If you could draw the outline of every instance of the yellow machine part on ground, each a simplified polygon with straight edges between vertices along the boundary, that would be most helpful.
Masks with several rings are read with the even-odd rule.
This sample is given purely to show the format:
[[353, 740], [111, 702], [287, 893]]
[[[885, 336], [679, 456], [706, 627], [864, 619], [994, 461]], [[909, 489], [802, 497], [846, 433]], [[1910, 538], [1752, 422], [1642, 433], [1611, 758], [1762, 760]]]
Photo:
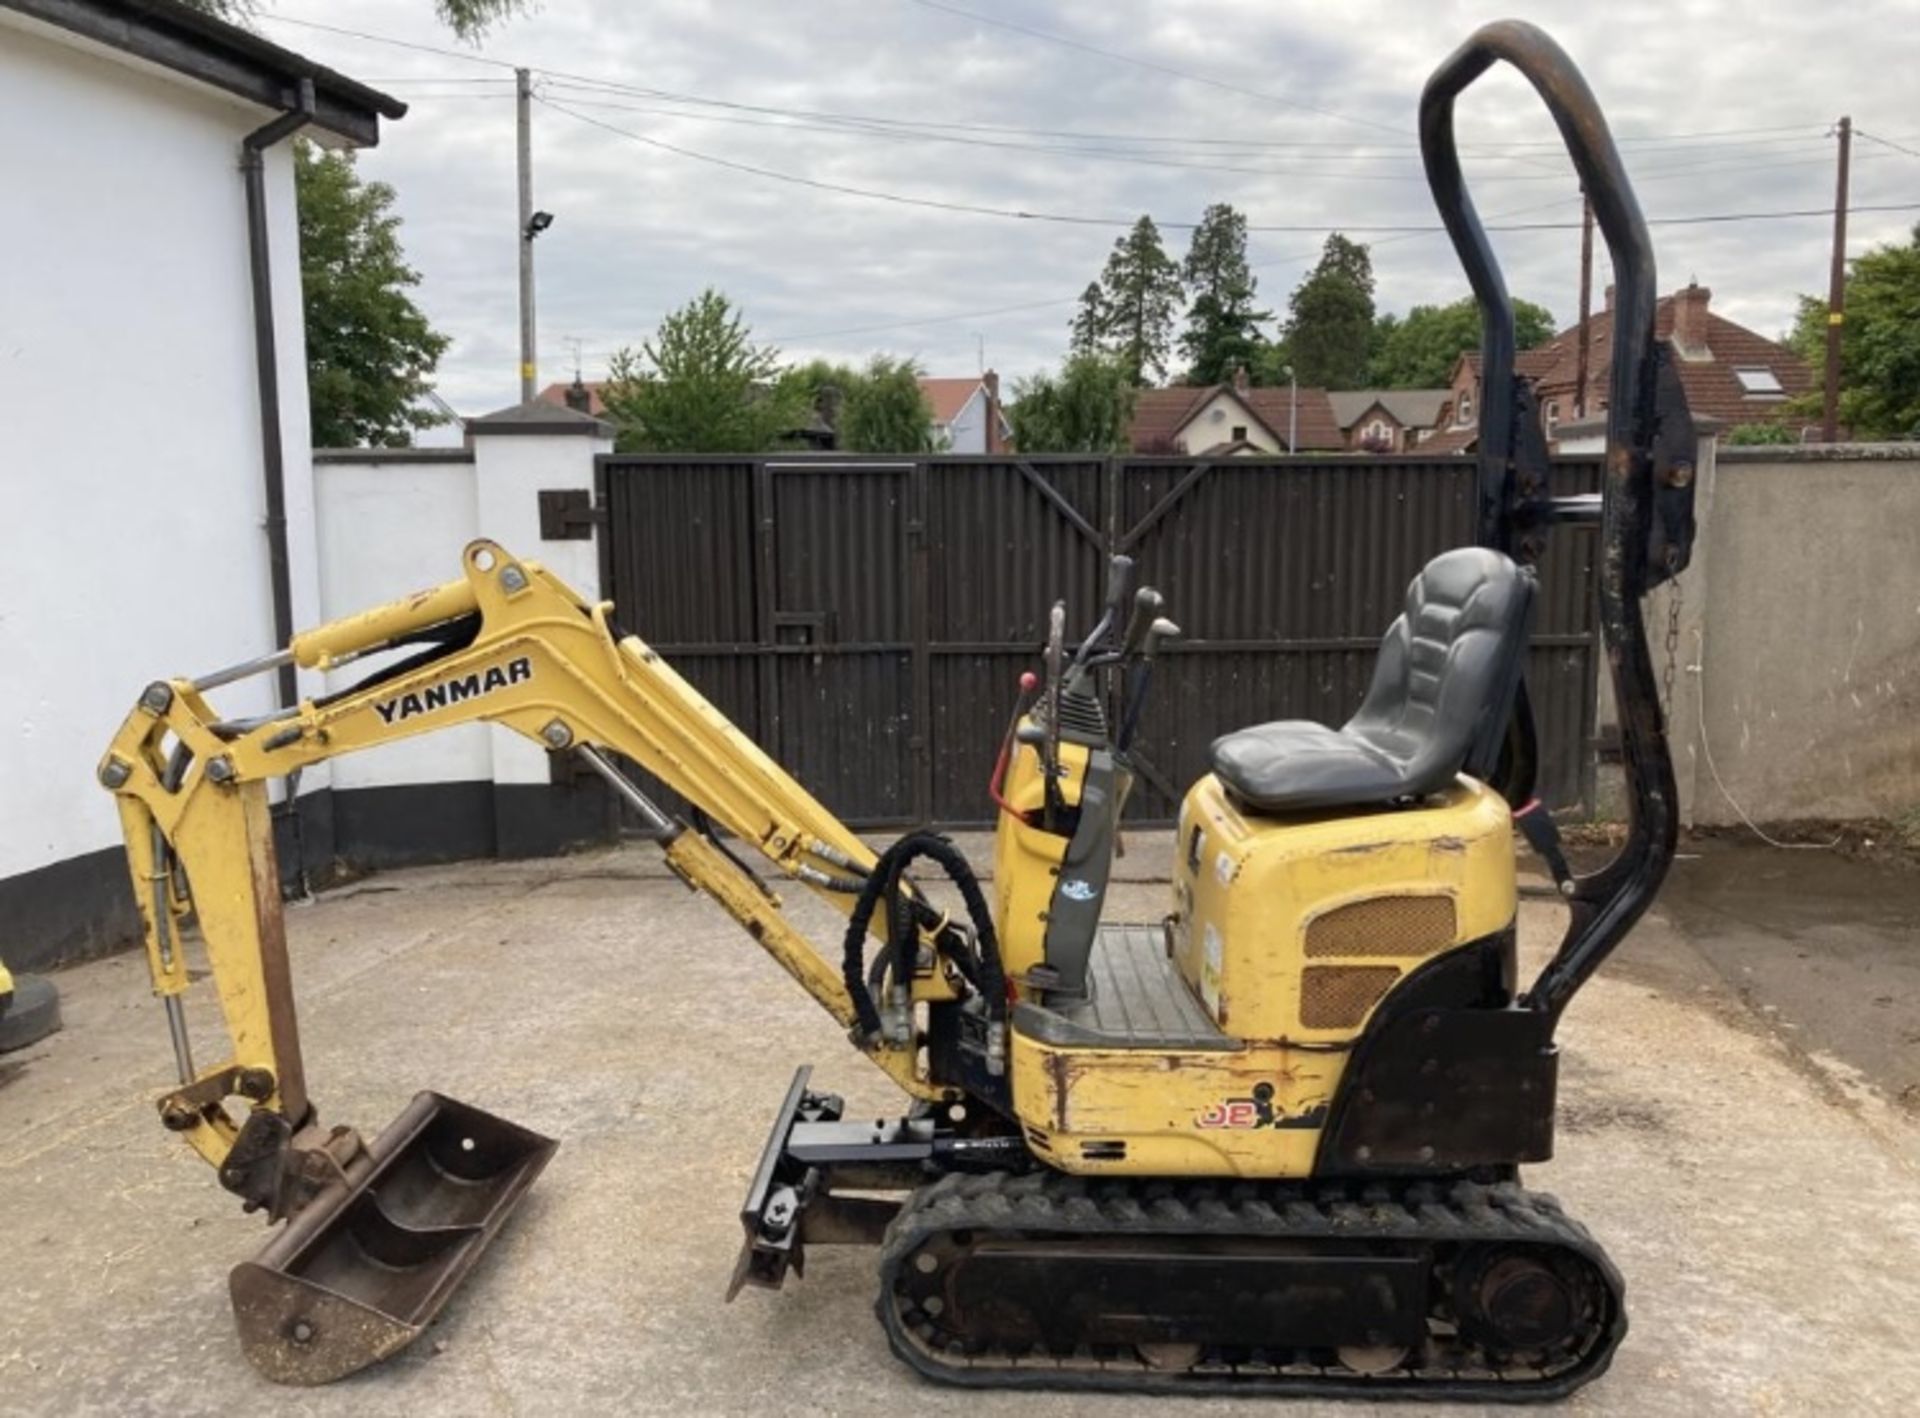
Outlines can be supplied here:
[[1509, 928], [1517, 900], [1509, 807], [1496, 793], [1463, 776], [1449, 792], [1421, 806], [1350, 816], [1266, 818], [1242, 813], [1210, 774], [1189, 791], [1179, 821], [1169, 935], [1175, 966], [1232, 1045], [1213, 1049], [1105, 1048], [1050, 1044], [1015, 1030], [1012, 1045], [1015, 1107], [1032, 1143], [1054, 1166], [1076, 1173], [1290, 1178], [1311, 1175], [1323, 1125], [1355, 1042], [1378, 1006], [1413, 969], [1454, 948]]

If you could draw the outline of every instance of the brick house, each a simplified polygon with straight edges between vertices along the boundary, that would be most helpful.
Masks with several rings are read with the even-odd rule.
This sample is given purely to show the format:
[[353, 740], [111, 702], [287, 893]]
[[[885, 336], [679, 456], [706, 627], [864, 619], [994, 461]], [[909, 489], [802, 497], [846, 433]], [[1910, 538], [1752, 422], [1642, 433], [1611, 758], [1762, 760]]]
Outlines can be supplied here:
[[[1804, 361], [1788, 347], [1711, 312], [1709, 288], [1693, 283], [1657, 302], [1656, 333], [1673, 344], [1679, 376], [1693, 417], [1730, 427], [1781, 422], [1790, 418], [1789, 401], [1813, 388], [1813, 375]], [[1516, 369], [1533, 384], [1550, 441], [1561, 425], [1573, 423], [1581, 409], [1577, 325], [1537, 348], [1519, 353]], [[1455, 362], [1444, 428], [1424, 447], [1436, 451], [1469, 451], [1476, 441], [1481, 357], [1470, 351]], [[1612, 287], [1607, 288], [1607, 307], [1590, 317], [1585, 412], [1590, 419], [1605, 412], [1612, 345]]]
[[1011, 427], [1001, 401], [998, 374], [990, 369], [978, 377], [923, 377], [917, 380], [923, 397], [932, 410], [936, 447], [957, 454], [980, 454], [1005, 452], [1011, 445]]
[[1380, 389], [1331, 392], [1327, 397], [1336, 420], [1345, 435], [1345, 447], [1356, 452], [1406, 452], [1424, 448], [1425, 441], [1436, 432], [1447, 407], [1451, 390], [1445, 389]]
[[[1327, 390], [1300, 387], [1297, 392], [1287, 387], [1252, 387], [1241, 370], [1232, 383], [1139, 390], [1128, 437], [1131, 451], [1144, 454], [1184, 454], [1192, 456], [1252, 456], [1311, 451], [1345, 451], [1348, 436], [1335, 415]], [[1289, 448], [1288, 428], [1297, 428], [1298, 448]]]

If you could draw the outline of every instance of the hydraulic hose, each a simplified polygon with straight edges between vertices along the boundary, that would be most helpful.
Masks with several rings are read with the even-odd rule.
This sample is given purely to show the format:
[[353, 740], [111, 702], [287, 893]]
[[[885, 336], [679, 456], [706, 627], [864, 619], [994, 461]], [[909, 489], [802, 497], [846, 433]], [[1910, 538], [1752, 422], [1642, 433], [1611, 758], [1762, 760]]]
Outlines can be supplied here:
[[[873, 914], [883, 897], [891, 903], [899, 898], [901, 877], [912, 862], [925, 858], [938, 865], [959, 890], [975, 932], [977, 948], [972, 957], [954, 948], [944, 930], [936, 937], [936, 946], [954, 962], [967, 982], [984, 997], [991, 1019], [1004, 1020], [1006, 1008], [1005, 980], [991, 914], [975, 874], [963, 854], [944, 836], [925, 832], [906, 835], [882, 853], [854, 905], [843, 945], [843, 981], [851, 999], [861, 1035], [869, 1037], [881, 1032], [882, 1022], [866, 977], [865, 944]], [[913, 911], [905, 917], [915, 928], [940, 924], [928, 906], [916, 898]], [[899, 946], [890, 929], [889, 951]]]

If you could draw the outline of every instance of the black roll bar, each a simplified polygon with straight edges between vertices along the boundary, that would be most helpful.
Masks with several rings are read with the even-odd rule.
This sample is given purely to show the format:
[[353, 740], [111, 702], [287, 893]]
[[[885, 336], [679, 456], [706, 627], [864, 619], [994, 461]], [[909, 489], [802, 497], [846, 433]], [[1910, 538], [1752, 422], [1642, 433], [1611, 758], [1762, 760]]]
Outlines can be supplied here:
[[[1479, 512], [1482, 543], [1505, 548], [1513, 539], [1516, 510], [1532, 505], [1552, 515], [1545, 489], [1544, 442], [1530, 441], [1515, 412], [1530, 412], [1530, 396], [1516, 389], [1514, 311], [1499, 265], [1464, 183], [1454, 132], [1454, 102], [1461, 92], [1499, 60], [1511, 64], [1532, 84], [1557, 124], [1609, 249], [1616, 286], [1597, 577], [1599, 625], [1618, 703], [1629, 816], [1628, 837], [1619, 855], [1605, 867], [1570, 883], [1570, 921], [1561, 945], [1521, 1002], [1555, 1020], [1651, 902], [1673, 859], [1677, 842], [1676, 788], [1640, 602], [1647, 589], [1684, 568], [1691, 542], [1692, 447], [1683, 399], [1668, 419], [1669, 435], [1686, 434], [1685, 453], [1655, 459], [1670, 385], [1655, 338], [1656, 272], [1650, 236], [1607, 124], [1583, 76], [1552, 38], [1524, 21], [1500, 21], [1481, 28], [1437, 69], [1423, 92], [1418, 118], [1423, 160], [1436, 204], [1480, 306], [1483, 320], [1482, 393], [1479, 428]], [[1660, 497], [1685, 502], [1655, 523], [1657, 461], [1667, 490]]]

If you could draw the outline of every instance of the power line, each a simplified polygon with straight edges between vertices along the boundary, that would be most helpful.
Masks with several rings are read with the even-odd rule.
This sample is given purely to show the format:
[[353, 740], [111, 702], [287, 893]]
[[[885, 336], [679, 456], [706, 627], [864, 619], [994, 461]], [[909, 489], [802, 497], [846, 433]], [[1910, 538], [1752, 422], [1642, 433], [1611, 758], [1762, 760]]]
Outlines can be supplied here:
[[269, 14], [258, 16], [260, 20], [270, 23], [296, 26], [454, 59], [466, 62], [501, 68], [510, 71], [518, 67], [511, 62], [412, 41], [377, 35], [320, 22]]
[[1880, 137], [1854, 126], [1852, 130], [1854, 135], [1911, 157], [1920, 158], [1920, 151], [1895, 140]]
[[[760, 106], [627, 84], [622, 81], [535, 66], [526, 66], [543, 78], [576, 82], [637, 96], [743, 110], [875, 125], [1008, 133], [1102, 141], [1191, 143], [1227, 147], [1344, 149], [1348, 158], [1378, 158], [1343, 144], [1311, 140], [1267, 140], [1145, 134], [1092, 133], [1078, 130], [906, 119]], [[510, 71], [496, 79], [439, 76], [444, 82], [509, 83], [513, 62], [320, 22], [269, 14], [258, 17], [266, 23], [289, 25]], [[1400, 134], [1403, 130], [1318, 109], [1255, 90], [1243, 90], [1231, 84], [1032, 30], [1034, 36], [1180, 77]], [[1822, 126], [1804, 123], [1661, 134], [1615, 135], [1617, 145], [1657, 145], [1765, 135], [1802, 134]], [[1473, 148], [1489, 155], [1499, 150], [1555, 150], [1563, 146], [1558, 139], [1533, 140], [1480, 140]], [[981, 16], [930, 0], [913, 1], [1003, 28], [1029, 32], [1014, 23]], [[1417, 154], [1418, 144], [1383, 144], [1376, 141], [1374, 147], [1398, 147]], [[368, 83], [414, 83], [428, 80], [396, 77]], [[1756, 146], [1760, 144], [1718, 144], [1722, 146]]]
[[[800, 342], [988, 318], [999, 315], [1026, 312], [1075, 304], [1080, 297], [1076, 295], [985, 310], [971, 310], [940, 316], [803, 334], [770, 337], [777, 343]], [[1308, 259], [1318, 254], [1317, 249], [1264, 258], [1249, 263], [1250, 269], [1258, 270]], [[1496, 214], [1490, 219], [1495, 221], [1568, 205], [1566, 198], [1538, 203]], [[1388, 237], [1369, 244], [1370, 249], [1443, 233], [1444, 227], [1433, 227]]]
[[[1088, 226], [1131, 227], [1136, 219], [1073, 213], [1033, 211], [923, 197], [832, 182], [745, 163], [677, 145], [585, 114], [545, 97], [535, 95], [543, 105], [583, 123], [642, 144], [700, 162], [780, 182], [897, 205], [996, 218]], [[1416, 233], [1441, 229], [1431, 224], [1266, 224], [1248, 223], [1247, 231], [1270, 233], [1316, 233], [1334, 230], [1364, 234]], [[1730, 213], [1656, 219], [1650, 225], [1680, 225], [1832, 214], [1828, 208], [1770, 212]], [[1522, 231], [1576, 229], [1580, 223], [1525, 223], [1488, 227], [1489, 231]], [[1155, 224], [1166, 230], [1193, 230], [1198, 222], [1165, 220]], [[1905, 210], [1909, 208], [1894, 206], [1883, 210]]]
[[[1024, 143], [901, 126], [870, 127], [857, 123], [819, 122], [686, 111], [682, 109], [572, 97], [576, 93], [600, 94], [614, 91], [599, 87], [562, 82], [541, 85], [544, 91], [565, 91], [571, 104], [586, 108], [780, 130], [817, 132], [898, 142], [933, 142], [1027, 153], [1061, 154], [1134, 165], [1261, 176], [1302, 177], [1343, 181], [1408, 183], [1425, 186], [1425, 174], [1417, 169], [1402, 173], [1335, 172], [1201, 160], [1172, 153], [1053, 143]], [[1825, 165], [1825, 155], [1811, 158], [1783, 157], [1759, 161], [1689, 163], [1644, 170], [1636, 176], [1646, 180], [1681, 174], [1757, 171], [1796, 166]], [[1557, 172], [1482, 175], [1478, 183], [1566, 182], [1571, 173]], [[1345, 163], [1358, 160], [1406, 161], [1397, 155], [1356, 153], [1348, 155], [1295, 154], [1291, 162]], [[666, 102], [706, 102], [674, 97]], [[768, 114], [804, 111], [763, 109]]]
[[1399, 127], [1334, 111], [1153, 61], [1142, 59], [1013, 22], [979, 14], [940, 0], [912, 0], [924, 7], [1054, 44], [1105, 58], [1112, 61], [1348, 123], [1397, 134], [1407, 131]]
[[[602, 79], [590, 79], [537, 68], [536, 72], [555, 82], [554, 87], [600, 92], [763, 115], [817, 120], [832, 124], [911, 131], [928, 130], [1066, 139], [1081, 142], [1115, 142], [1137, 146], [1166, 145], [1242, 150], [1280, 150], [1303, 160], [1297, 150], [1332, 150], [1321, 161], [1374, 160], [1412, 161], [1419, 155], [1419, 144], [1371, 142], [1364, 148], [1346, 142], [1306, 139], [1271, 139], [1033, 127], [1028, 125], [932, 120], [750, 103]], [[1744, 142], [1711, 144], [1725, 148], [1825, 145], [1825, 125], [1803, 124], [1763, 129], [1721, 130], [1730, 134], [1765, 133], [1784, 135]], [[1558, 140], [1514, 142], [1484, 141], [1475, 145], [1481, 150], [1559, 148]], [[1647, 144], [1717, 136], [1710, 133], [1615, 139], [1622, 144]]]

